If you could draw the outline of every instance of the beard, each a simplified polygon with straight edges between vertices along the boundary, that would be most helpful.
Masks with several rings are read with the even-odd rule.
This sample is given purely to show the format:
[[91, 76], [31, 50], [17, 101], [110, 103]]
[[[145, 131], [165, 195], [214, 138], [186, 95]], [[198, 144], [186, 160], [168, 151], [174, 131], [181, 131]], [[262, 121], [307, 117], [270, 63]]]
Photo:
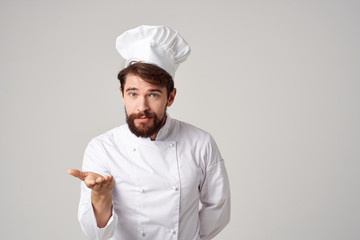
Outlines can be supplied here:
[[[128, 115], [125, 109], [126, 117], [126, 121], [131, 132], [138, 137], [147, 138], [152, 136], [158, 132], [161, 128], [163, 125], [164, 121], [166, 117], [166, 107], [165, 110], [164, 114], [160, 120], [157, 115], [155, 113], [151, 113], [147, 111], [136, 113], [135, 113]], [[142, 117], [146, 117], [152, 119], [152, 123], [149, 125], [146, 123], [140, 122], [138, 126], [135, 125], [135, 119], [140, 118]]]

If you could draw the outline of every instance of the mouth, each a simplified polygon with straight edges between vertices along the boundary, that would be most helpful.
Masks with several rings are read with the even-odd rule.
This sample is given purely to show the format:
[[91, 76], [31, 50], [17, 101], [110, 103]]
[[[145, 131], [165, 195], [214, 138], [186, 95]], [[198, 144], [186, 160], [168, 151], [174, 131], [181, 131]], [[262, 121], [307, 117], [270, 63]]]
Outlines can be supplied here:
[[151, 120], [151, 117], [146, 116], [143, 116], [135, 118], [135, 120], [142, 122], [145, 122]]

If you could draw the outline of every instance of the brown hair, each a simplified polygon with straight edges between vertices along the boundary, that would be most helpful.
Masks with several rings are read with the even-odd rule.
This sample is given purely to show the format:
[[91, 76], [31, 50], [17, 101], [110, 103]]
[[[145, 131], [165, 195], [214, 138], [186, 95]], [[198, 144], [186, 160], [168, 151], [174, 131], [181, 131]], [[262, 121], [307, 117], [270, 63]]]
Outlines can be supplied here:
[[128, 74], [133, 74], [141, 78], [148, 83], [160, 87], [166, 87], [167, 91], [168, 98], [170, 94], [174, 88], [174, 82], [170, 74], [163, 69], [153, 64], [146, 63], [140, 62], [136, 62], [134, 63], [130, 63], [130, 65], [119, 72], [118, 77], [123, 95], [124, 91], [125, 81]]

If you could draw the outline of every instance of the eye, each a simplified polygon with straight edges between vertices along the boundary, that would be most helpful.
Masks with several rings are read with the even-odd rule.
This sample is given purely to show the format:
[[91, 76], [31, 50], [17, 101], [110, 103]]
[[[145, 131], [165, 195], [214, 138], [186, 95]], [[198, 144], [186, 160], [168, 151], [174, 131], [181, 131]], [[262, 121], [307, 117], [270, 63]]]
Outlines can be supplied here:
[[150, 96], [153, 97], [159, 97], [159, 94], [153, 93], [151, 93]]
[[133, 92], [131, 92], [130, 91], [129, 96], [133, 97], [137, 96], [137, 94]]

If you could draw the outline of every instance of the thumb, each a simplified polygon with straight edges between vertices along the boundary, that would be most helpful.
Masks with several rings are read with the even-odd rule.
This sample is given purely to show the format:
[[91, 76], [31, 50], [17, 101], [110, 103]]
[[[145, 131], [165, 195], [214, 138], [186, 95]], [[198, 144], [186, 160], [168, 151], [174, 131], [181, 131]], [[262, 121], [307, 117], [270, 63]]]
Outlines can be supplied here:
[[79, 170], [75, 169], [68, 169], [68, 174], [78, 178], [81, 180], [84, 180], [87, 175], [87, 172], [83, 172]]

